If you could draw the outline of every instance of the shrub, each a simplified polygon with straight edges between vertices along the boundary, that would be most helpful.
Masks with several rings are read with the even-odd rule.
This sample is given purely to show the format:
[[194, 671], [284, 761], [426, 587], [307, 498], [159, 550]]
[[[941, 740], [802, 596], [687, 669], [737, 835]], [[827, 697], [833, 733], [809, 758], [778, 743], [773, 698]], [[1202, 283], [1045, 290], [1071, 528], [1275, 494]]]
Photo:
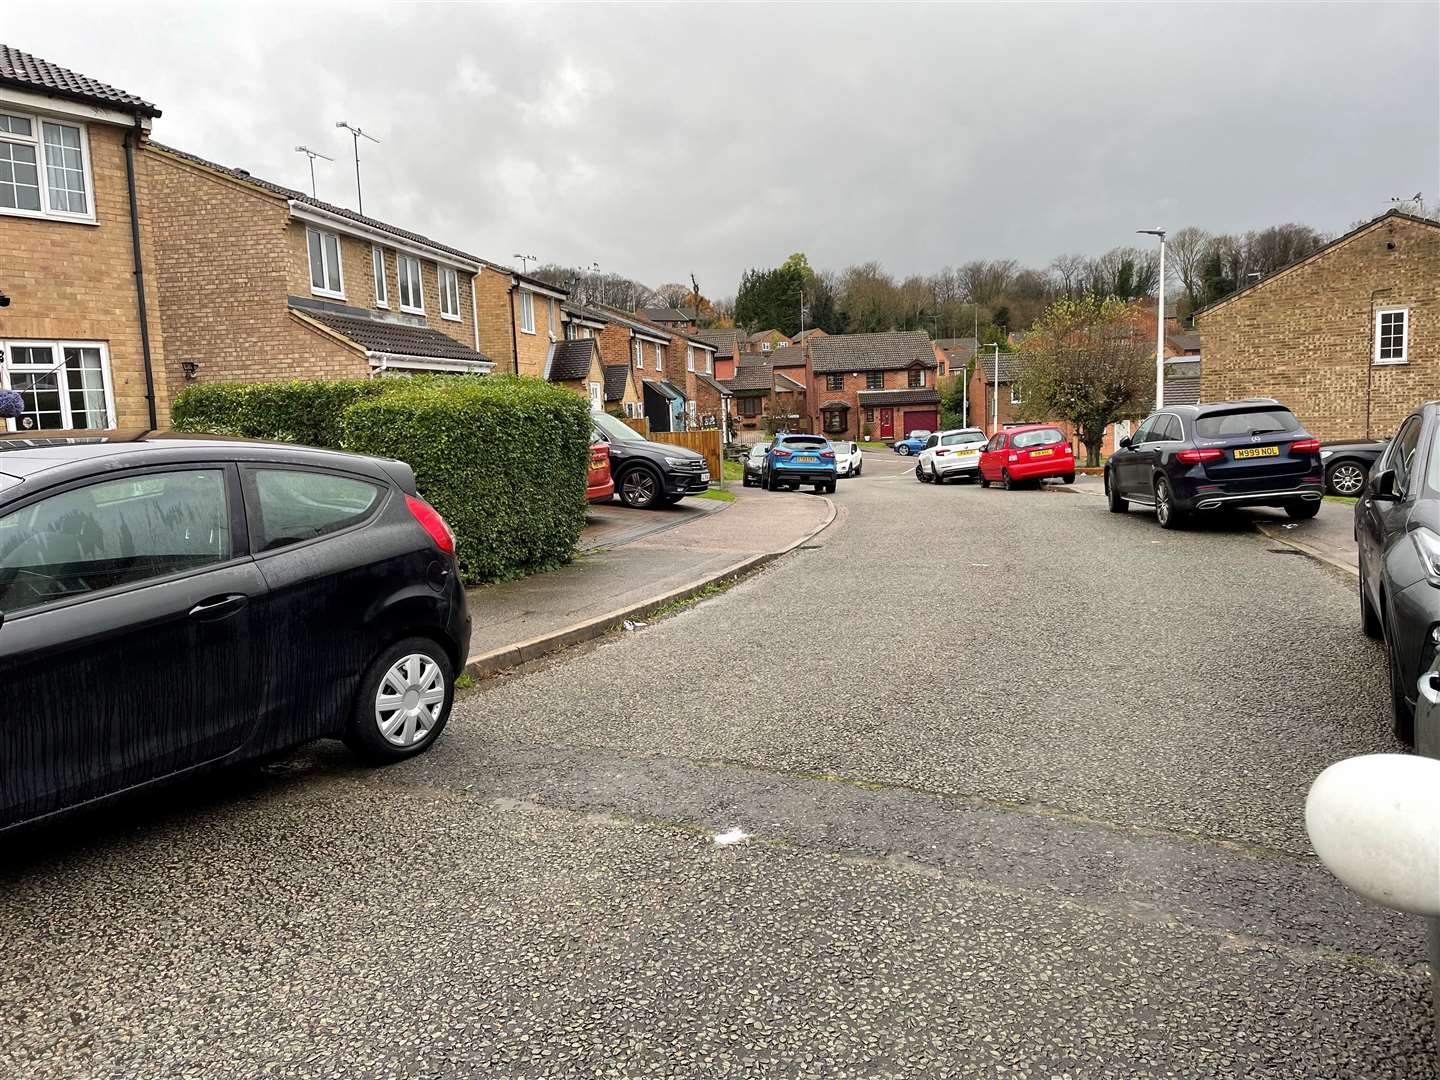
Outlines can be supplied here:
[[173, 404], [171, 426], [176, 431], [217, 434], [291, 442], [325, 448], [338, 448], [341, 444], [341, 418], [345, 408], [359, 400], [380, 394], [402, 381], [398, 379], [368, 379], [362, 380], [196, 384], [183, 389]]

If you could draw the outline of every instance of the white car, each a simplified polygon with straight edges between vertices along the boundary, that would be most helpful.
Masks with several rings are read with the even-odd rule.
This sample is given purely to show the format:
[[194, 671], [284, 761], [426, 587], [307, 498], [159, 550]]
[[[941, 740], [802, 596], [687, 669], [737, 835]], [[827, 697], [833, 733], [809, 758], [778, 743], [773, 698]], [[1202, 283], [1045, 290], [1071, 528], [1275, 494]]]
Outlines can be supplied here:
[[918, 456], [915, 473], [919, 481], [941, 483], [955, 478], [975, 480], [979, 475], [980, 452], [988, 442], [988, 436], [976, 427], [935, 432], [927, 438]]
[[836, 441], [832, 443], [834, 450], [838, 477], [860, 476], [863, 465], [863, 454], [857, 443], [852, 441]]

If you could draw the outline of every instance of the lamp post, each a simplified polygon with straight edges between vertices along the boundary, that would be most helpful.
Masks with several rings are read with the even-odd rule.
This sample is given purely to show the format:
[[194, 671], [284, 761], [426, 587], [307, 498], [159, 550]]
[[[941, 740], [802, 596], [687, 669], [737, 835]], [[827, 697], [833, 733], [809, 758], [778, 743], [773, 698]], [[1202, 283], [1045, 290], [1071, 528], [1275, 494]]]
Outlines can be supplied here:
[[1152, 235], [1159, 238], [1159, 276], [1157, 288], [1156, 380], [1155, 410], [1163, 409], [1164, 369], [1164, 347], [1165, 263], [1165, 243], [1166, 231], [1162, 229], [1137, 230], [1138, 234]]
[[993, 364], [992, 407], [992, 426], [991, 433], [992, 437], [998, 430], [999, 370], [998, 360], [999, 356], [998, 342], [984, 343], [983, 347], [994, 347]]

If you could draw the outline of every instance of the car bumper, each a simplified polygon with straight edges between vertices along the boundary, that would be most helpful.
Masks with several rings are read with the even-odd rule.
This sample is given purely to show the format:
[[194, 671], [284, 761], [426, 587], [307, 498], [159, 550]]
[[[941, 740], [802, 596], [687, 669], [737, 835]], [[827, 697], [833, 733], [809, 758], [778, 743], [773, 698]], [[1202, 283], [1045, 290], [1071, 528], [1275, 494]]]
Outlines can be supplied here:
[[1073, 457], [1067, 457], [1050, 460], [1043, 460], [1036, 462], [1023, 462], [1007, 463], [1006, 468], [1013, 480], [1022, 481], [1035, 480], [1072, 475], [1075, 471], [1075, 462]]
[[592, 503], [608, 501], [613, 498], [615, 490], [613, 480], [607, 479], [604, 483], [587, 487], [587, 500]]
[[1223, 490], [1213, 491], [1194, 490], [1183, 502], [1188, 509], [1207, 510], [1246, 506], [1281, 506], [1296, 502], [1319, 502], [1324, 496], [1323, 484], [1317, 482], [1285, 487], [1268, 487], [1262, 490], [1236, 492]]
[[707, 469], [698, 473], [688, 472], [666, 472], [664, 479], [664, 486], [666, 494], [671, 496], [697, 494], [707, 491], [709, 486], [709, 474]]
[[828, 483], [837, 479], [837, 472], [833, 467], [826, 469], [802, 467], [796, 468], [777, 468], [772, 471], [772, 481], [786, 483]]

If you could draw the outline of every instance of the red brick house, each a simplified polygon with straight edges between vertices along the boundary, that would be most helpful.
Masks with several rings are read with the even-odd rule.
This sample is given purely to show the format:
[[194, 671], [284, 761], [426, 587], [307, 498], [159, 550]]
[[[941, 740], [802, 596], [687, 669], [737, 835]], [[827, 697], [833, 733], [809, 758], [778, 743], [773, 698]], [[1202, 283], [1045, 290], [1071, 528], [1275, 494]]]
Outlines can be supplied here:
[[740, 366], [733, 378], [723, 385], [731, 392], [730, 402], [736, 437], [743, 441], [757, 441], [781, 426], [794, 430], [806, 430], [811, 424], [807, 407], [807, 389], [805, 383], [780, 370], [767, 360], [748, 357]]
[[690, 331], [691, 336], [700, 338], [715, 347], [715, 369], [713, 374], [717, 380], [727, 380], [733, 377], [737, 369], [739, 360], [744, 353], [744, 334], [735, 328], [716, 328]]
[[835, 437], [861, 438], [868, 431], [871, 438], [894, 439], [916, 429], [934, 430], [938, 426], [939, 396], [935, 383], [938, 367], [937, 350], [923, 330], [849, 335], [822, 335], [809, 340], [802, 349], [808, 354], [808, 397], [814, 429]]
[[791, 345], [791, 339], [774, 328], [750, 333], [745, 340], [745, 352], [752, 355], [763, 355], [767, 356]]

